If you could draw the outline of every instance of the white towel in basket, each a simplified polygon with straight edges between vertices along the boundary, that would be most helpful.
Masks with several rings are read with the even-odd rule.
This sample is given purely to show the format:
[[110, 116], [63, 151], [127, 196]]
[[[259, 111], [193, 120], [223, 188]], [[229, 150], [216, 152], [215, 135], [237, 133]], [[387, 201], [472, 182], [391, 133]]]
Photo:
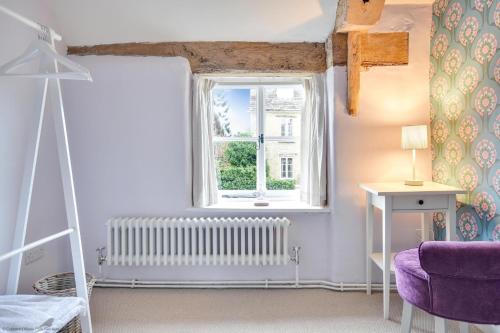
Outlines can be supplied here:
[[25, 332], [32, 332], [43, 333], [48, 332], [52, 333], [56, 332], [66, 325], [73, 318], [85, 311], [85, 301], [77, 297], [58, 297], [42, 295], [0, 295], [0, 333]]

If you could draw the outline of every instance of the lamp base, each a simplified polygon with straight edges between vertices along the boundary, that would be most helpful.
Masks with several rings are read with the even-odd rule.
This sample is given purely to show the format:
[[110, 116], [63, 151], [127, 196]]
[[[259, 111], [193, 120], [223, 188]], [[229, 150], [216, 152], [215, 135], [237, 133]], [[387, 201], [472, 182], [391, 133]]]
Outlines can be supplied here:
[[421, 180], [405, 180], [405, 185], [412, 186], [421, 186], [423, 185], [423, 181]]

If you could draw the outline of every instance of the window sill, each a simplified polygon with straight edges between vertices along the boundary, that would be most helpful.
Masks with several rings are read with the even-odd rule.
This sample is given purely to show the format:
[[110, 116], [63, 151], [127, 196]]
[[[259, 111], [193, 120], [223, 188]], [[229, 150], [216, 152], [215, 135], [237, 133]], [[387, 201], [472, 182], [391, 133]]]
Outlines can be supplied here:
[[188, 211], [207, 212], [226, 212], [245, 213], [258, 212], [281, 213], [330, 213], [330, 207], [314, 207], [303, 203], [292, 201], [274, 201], [269, 202], [269, 206], [255, 206], [252, 200], [244, 202], [240, 201], [238, 202], [223, 202], [215, 205], [204, 207], [197, 207], [189, 208]]

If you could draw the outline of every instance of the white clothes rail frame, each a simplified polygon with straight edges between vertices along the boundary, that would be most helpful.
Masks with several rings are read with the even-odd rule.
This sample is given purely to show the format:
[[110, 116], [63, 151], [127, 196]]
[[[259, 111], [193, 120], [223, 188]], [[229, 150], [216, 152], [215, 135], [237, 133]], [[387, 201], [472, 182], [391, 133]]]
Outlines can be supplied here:
[[[78, 214], [67, 134], [64, 110], [61, 91], [60, 78], [69, 78], [62, 75], [58, 78], [59, 68], [57, 58], [44, 57], [40, 63], [40, 72], [30, 77], [39, 78], [41, 73], [53, 72], [43, 78], [39, 110], [40, 110], [38, 124], [29, 143], [27, 151], [17, 216], [15, 233], [13, 244], [14, 250], [0, 256], [0, 261], [11, 258], [7, 287], [7, 294], [17, 294], [22, 260], [22, 253], [35, 247], [65, 236], [69, 236], [77, 292], [77, 296], [85, 300], [86, 306], [86, 311], [81, 317], [82, 333], [92, 333], [91, 319], [90, 315], [83, 256], [80, 233]], [[54, 123], [56, 134], [57, 148], [63, 187], [66, 212], [68, 223], [68, 229], [49, 236], [29, 244], [25, 245], [25, 239], [35, 174], [47, 97], [51, 100], [52, 104]], [[44, 39], [55, 50], [55, 40], [61, 40], [61, 36], [48, 27], [39, 24], [18, 14], [0, 5], [0, 11], [43, 34]]]

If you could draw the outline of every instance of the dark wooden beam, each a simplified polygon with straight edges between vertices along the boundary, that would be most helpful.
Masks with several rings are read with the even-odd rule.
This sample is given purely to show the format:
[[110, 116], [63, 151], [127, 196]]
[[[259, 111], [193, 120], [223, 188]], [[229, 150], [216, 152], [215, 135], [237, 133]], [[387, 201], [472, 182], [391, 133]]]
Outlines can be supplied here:
[[220, 73], [241, 72], [264, 73], [317, 73], [326, 71], [326, 52], [324, 43], [274, 43], [252, 42], [164, 42], [162, 43], [129, 43], [86, 46], [68, 46], [68, 54], [77, 55], [105, 55], [128, 56], [139, 56], [184, 57], [190, 62], [192, 73]]

